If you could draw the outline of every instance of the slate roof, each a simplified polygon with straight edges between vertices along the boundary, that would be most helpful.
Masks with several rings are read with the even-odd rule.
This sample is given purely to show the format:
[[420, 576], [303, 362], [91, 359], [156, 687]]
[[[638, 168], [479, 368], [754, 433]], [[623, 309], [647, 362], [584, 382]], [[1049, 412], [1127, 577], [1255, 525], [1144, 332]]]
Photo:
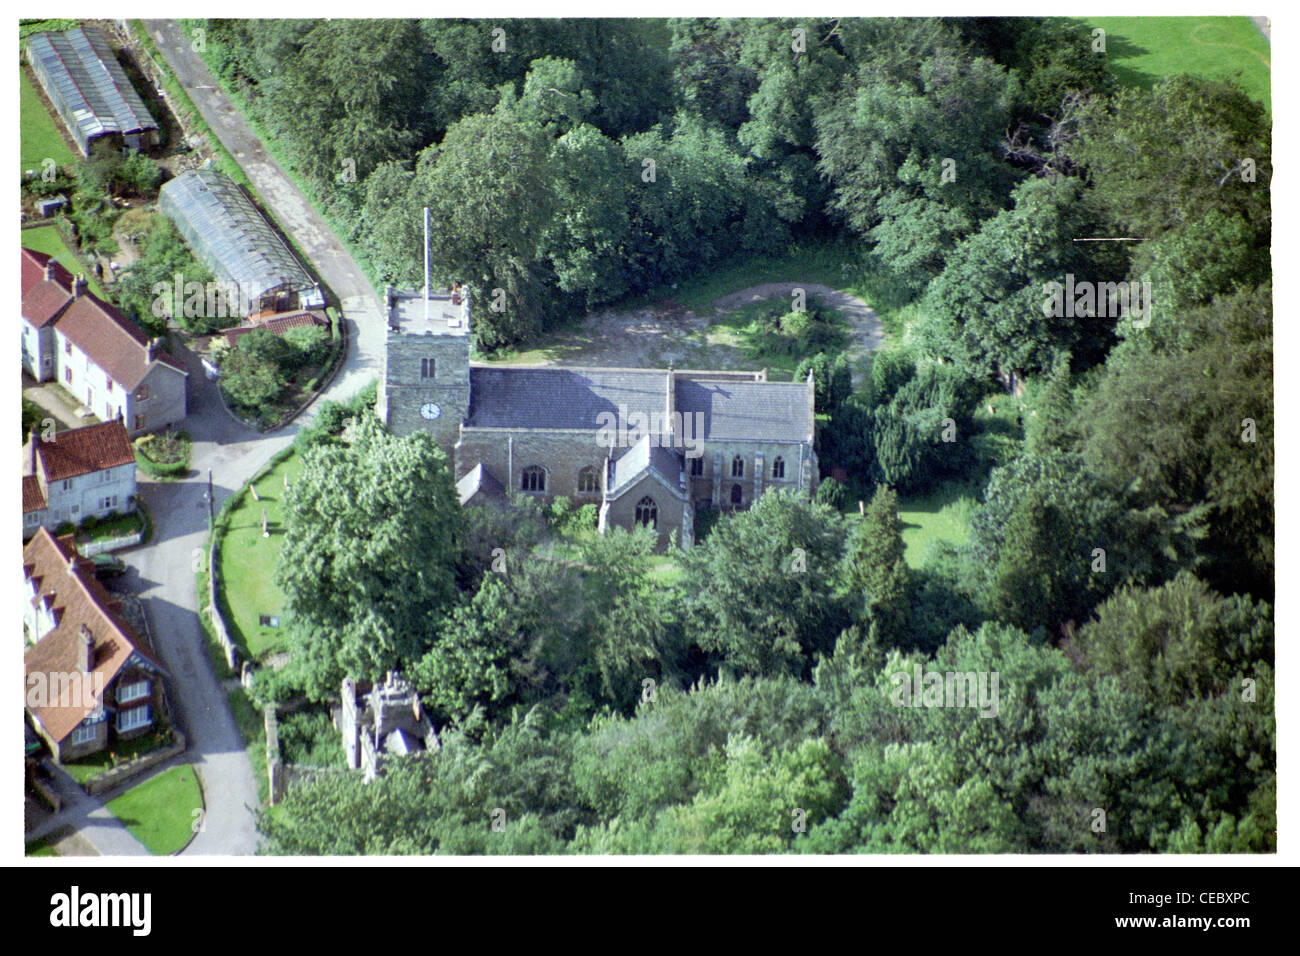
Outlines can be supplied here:
[[657, 370], [577, 368], [470, 367], [472, 404], [466, 427], [536, 428], [541, 429], [598, 429], [602, 423], [597, 418], [603, 411], [619, 415], [636, 413], [666, 415], [668, 372]]
[[[124, 424], [117, 420], [61, 432], [51, 441], [42, 441], [38, 433], [34, 433], [35, 448], [46, 482], [57, 481], [135, 462], [134, 452]], [[31, 461], [29, 448], [23, 461]], [[26, 504], [26, 486], [24, 496]]]
[[678, 378], [675, 410], [684, 414], [703, 414], [703, 440], [733, 440], [799, 442], [811, 440], [814, 429], [814, 417], [809, 400], [808, 384], [804, 383], [714, 381]]
[[[25, 674], [75, 673], [82, 626], [90, 632], [92, 639], [91, 668], [101, 674], [106, 688], [134, 653], [162, 673], [163, 667], [119, 614], [116, 602], [93, 575], [93, 562], [77, 555], [71, 535], [56, 539], [43, 526], [23, 548], [24, 575], [37, 586], [35, 601], [45, 601], [54, 607], [57, 625], [24, 654]], [[49, 706], [29, 709], [31, 714], [56, 741], [62, 741], [101, 701], [77, 701], [74, 706]]]
[[685, 496], [685, 490], [681, 487], [682, 475], [682, 458], [677, 452], [652, 442], [648, 435], [641, 438], [619, 458], [615, 460], [608, 496], [615, 499], [631, 484], [650, 470], [660, 475], [668, 486]]

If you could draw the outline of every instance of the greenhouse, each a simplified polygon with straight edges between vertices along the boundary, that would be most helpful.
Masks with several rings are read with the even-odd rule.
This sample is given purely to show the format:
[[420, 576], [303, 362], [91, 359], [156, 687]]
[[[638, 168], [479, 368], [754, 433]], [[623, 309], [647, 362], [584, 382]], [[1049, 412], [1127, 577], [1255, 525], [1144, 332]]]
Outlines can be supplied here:
[[244, 315], [321, 307], [325, 304], [318, 284], [242, 188], [230, 178], [212, 169], [189, 170], [166, 183], [160, 191], [159, 208], [175, 225], [198, 259], [212, 271], [217, 281], [237, 290], [240, 308]]
[[33, 72], [82, 153], [89, 157], [91, 144], [108, 136], [120, 149], [139, 150], [158, 144], [158, 126], [118, 61], [105, 34], [95, 28], [76, 28], [64, 32], [35, 34], [28, 38], [27, 53]]

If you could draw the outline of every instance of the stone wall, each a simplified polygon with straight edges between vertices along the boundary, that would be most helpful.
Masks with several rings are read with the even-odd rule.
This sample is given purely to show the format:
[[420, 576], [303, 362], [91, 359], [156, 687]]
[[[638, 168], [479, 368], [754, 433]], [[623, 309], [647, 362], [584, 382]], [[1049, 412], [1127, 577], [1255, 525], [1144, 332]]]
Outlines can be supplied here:
[[[589, 503], [599, 504], [601, 499], [599, 477], [609, 450], [596, 442], [596, 430], [551, 430], [464, 428], [458, 445], [455, 476], [458, 480], [480, 462], [512, 493], [521, 490], [521, 478], [524, 467], [541, 465], [547, 471], [546, 490], [539, 497], [549, 500], [557, 496], [568, 496], [578, 505]], [[578, 475], [585, 466], [595, 468], [597, 477], [596, 491], [588, 494], [578, 493]]]
[[140, 774], [169, 760], [183, 752], [187, 745], [185, 735], [173, 725], [172, 730], [174, 742], [169, 745], [136, 757], [86, 781], [82, 788], [89, 794], [94, 795], [114, 788]]

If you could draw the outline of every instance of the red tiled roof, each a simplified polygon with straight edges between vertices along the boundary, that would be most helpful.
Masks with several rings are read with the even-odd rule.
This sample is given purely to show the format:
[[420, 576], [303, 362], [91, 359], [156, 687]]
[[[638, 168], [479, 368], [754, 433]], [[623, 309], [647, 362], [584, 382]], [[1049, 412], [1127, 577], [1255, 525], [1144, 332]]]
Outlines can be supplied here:
[[67, 305], [73, 298], [73, 276], [61, 265], [54, 261], [51, 280], [46, 278], [46, 265], [52, 261], [52, 256], [26, 249], [21, 249], [21, 260], [22, 316], [35, 327], [40, 328], [50, 323]]
[[23, 248], [21, 258], [23, 273], [23, 317], [35, 327], [42, 327], [54, 320], [59, 331], [80, 348], [115, 381], [128, 390], [136, 389], [157, 360], [187, 375], [184, 363], [164, 351], [156, 350], [152, 359], [149, 354], [149, 339], [139, 327], [111, 305], [84, 291], [73, 297], [71, 275], [58, 266], [66, 280], [66, 288], [55, 281], [43, 281], [28, 288], [28, 275], [39, 265], [43, 276], [44, 264], [50, 257]]
[[[24, 297], [35, 286], [46, 281], [46, 267], [55, 258], [51, 255], [22, 247], [21, 254], [21, 290]], [[54, 279], [70, 291], [73, 277], [71, 273], [61, 264], [54, 260]]]
[[329, 320], [323, 313], [312, 311], [295, 312], [275, 314], [255, 320], [255, 324], [245, 325], [225, 330], [226, 339], [232, 346], [236, 345], [239, 337], [263, 327], [276, 335], [281, 335], [290, 328], [309, 326], [329, 327]]
[[[41, 468], [48, 483], [135, 462], [135, 457], [124, 423], [115, 421], [59, 432], [52, 441], [42, 441], [38, 432], [34, 437]], [[25, 453], [24, 461], [30, 460]]]
[[40, 486], [39, 479], [34, 475], [24, 475], [22, 479], [22, 501], [24, 514], [45, 510], [48, 505]]
[[[55, 539], [43, 526], [24, 547], [24, 569], [27, 580], [37, 582], [37, 599], [55, 607], [57, 626], [24, 653], [25, 677], [39, 672], [49, 681], [50, 675], [76, 673], [81, 630], [84, 625], [93, 641], [90, 657], [92, 674], [101, 674], [104, 688], [109, 685], [134, 652], [162, 671], [161, 665], [117, 612], [118, 605], [93, 575], [93, 563], [77, 555], [72, 536]], [[58, 701], [49, 702], [62, 705], [28, 708], [32, 716], [55, 741], [62, 741], [101, 701]]]

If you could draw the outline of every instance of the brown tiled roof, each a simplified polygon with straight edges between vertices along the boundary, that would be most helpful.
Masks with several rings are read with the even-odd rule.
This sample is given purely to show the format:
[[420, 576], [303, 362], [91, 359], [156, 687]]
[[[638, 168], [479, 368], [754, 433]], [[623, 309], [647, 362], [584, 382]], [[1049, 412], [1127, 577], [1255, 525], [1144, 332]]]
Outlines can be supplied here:
[[[142, 330], [113, 307], [90, 294], [80, 295], [57, 319], [57, 329], [81, 349], [117, 382], [127, 389], [135, 389], [150, 370], [153, 361], [149, 358], [149, 340]], [[186, 370], [183, 363], [164, 352], [156, 351], [155, 357], [180, 371]]]
[[328, 327], [330, 320], [322, 313], [311, 310], [287, 313], [279, 313], [255, 320], [256, 324], [245, 325], [225, 330], [225, 335], [230, 345], [235, 346], [239, 337], [263, 327], [276, 335], [281, 335], [290, 328], [308, 326], [317, 326]]
[[[24, 547], [24, 570], [28, 580], [37, 581], [38, 599], [51, 601], [59, 623], [24, 655], [25, 676], [40, 672], [46, 675], [76, 672], [81, 629], [84, 625], [92, 637], [91, 673], [101, 673], [104, 687], [113, 681], [134, 651], [162, 671], [162, 666], [113, 607], [117, 604], [93, 575], [93, 563], [76, 555], [72, 535], [56, 539], [43, 527]], [[55, 741], [62, 741], [101, 701], [51, 701], [65, 706], [30, 707], [29, 712]]]
[[35, 475], [24, 475], [22, 479], [22, 501], [24, 514], [45, 510], [47, 503], [38, 479]]
[[74, 296], [72, 275], [56, 263], [59, 281], [44, 281], [44, 267], [51, 257], [23, 248], [21, 255], [23, 295], [22, 314], [27, 321], [38, 328], [55, 322], [59, 331], [80, 348], [115, 381], [130, 390], [136, 389], [157, 360], [187, 375], [184, 363], [164, 351], [155, 350], [151, 359], [148, 338], [138, 326], [111, 305], [86, 292]]
[[[21, 291], [24, 296], [35, 286], [46, 281], [46, 267], [55, 258], [51, 255], [22, 247], [21, 254]], [[67, 289], [71, 290], [72, 274], [61, 264], [54, 260], [54, 278]]]
[[[134, 462], [135, 457], [125, 426], [121, 421], [117, 420], [61, 432], [52, 441], [43, 441], [37, 432], [33, 438], [42, 471], [47, 482], [66, 479]], [[25, 454], [24, 461], [30, 460]]]
[[40, 328], [50, 323], [67, 305], [72, 299], [73, 278], [70, 272], [55, 261], [51, 279], [46, 279], [46, 266], [54, 258], [50, 255], [23, 248], [21, 254], [22, 316], [35, 327]]

